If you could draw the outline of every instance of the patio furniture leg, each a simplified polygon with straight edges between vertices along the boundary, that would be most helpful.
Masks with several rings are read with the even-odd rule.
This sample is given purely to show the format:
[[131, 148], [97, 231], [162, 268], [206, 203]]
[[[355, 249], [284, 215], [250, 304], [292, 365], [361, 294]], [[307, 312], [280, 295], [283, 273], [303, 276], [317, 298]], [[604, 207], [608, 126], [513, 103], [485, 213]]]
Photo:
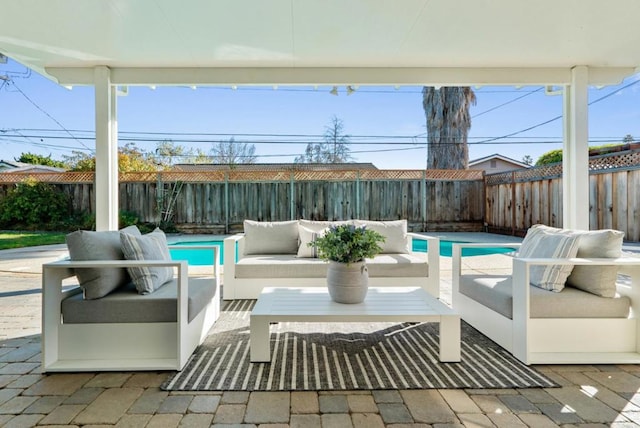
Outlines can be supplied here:
[[440, 320], [440, 337], [439, 341], [440, 347], [440, 362], [459, 362], [461, 358], [460, 343], [461, 338], [460, 327], [460, 316], [442, 316]]
[[259, 315], [250, 315], [250, 358], [251, 362], [270, 362], [270, 342], [269, 323], [267, 318]]

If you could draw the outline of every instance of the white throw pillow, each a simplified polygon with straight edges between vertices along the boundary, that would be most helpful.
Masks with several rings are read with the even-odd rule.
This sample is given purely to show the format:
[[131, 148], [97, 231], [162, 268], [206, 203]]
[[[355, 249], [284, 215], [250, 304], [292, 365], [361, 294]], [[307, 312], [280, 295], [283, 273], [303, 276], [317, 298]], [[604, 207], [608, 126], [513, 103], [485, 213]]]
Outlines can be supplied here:
[[299, 225], [299, 232], [300, 244], [298, 249], [297, 258], [319, 258], [317, 247], [308, 245], [311, 243], [315, 242], [315, 240], [324, 235], [329, 228], [325, 228], [319, 231], [312, 230], [303, 226]]
[[277, 254], [297, 254], [298, 250], [298, 221], [268, 222], [261, 222], [249, 220], [244, 220], [244, 226], [245, 238], [244, 255]]
[[[120, 238], [124, 255], [127, 260], [171, 260], [165, 234], [161, 229], [157, 228], [153, 232], [140, 236], [132, 235], [124, 232], [120, 233]], [[174, 275], [173, 268], [169, 267], [131, 267], [127, 269], [137, 290], [141, 294], [150, 294], [172, 279]]]
[[[541, 230], [536, 230], [524, 241], [520, 249], [518, 256], [522, 258], [573, 258], [577, 255], [580, 238], [579, 234], [567, 233], [554, 233]], [[564, 288], [567, 278], [571, 273], [573, 269], [573, 265], [546, 265], [542, 266], [532, 266], [530, 273], [530, 283], [537, 287], [556, 292], [560, 292]]]
[[407, 235], [407, 220], [385, 221], [377, 221], [355, 220], [356, 226], [363, 226], [379, 233], [385, 237], [385, 242], [378, 244], [381, 246], [383, 254], [408, 254], [412, 251], [409, 247], [409, 241]]

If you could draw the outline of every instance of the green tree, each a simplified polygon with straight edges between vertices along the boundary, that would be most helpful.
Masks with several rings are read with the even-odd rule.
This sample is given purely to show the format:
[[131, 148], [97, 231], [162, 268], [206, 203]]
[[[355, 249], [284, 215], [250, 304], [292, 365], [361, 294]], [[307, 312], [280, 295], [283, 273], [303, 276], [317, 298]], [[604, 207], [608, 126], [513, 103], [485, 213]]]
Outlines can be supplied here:
[[525, 155], [524, 157], [523, 155], [522, 162], [525, 163], [527, 165], [532, 165], [533, 163], [533, 158], [529, 155]]
[[562, 162], [562, 149], [556, 149], [547, 152], [540, 156], [536, 161], [535, 166], [538, 166]]
[[[133, 142], [118, 148], [118, 166], [119, 172], [136, 172], [155, 171], [159, 170], [161, 166], [157, 165], [153, 156], [140, 150]], [[72, 151], [72, 155], [65, 156], [65, 161], [70, 167], [70, 171], [95, 171], [95, 157], [79, 151]]]
[[427, 168], [432, 169], [468, 169], [468, 149], [467, 140], [468, 132], [471, 126], [470, 106], [475, 104], [476, 98], [473, 90], [469, 87], [445, 87], [437, 89], [433, 87], [423, 87], [423, 107], [426, 118], [428, 141]]
[[64, 155], [65, 162], [69, 165], [70, 171], [78, 172], [83, 171], [95, 171], [95, 158], [88, 154], [84, 152], [73, 150], [70, 155]]
[[210, 152], [212, 156], [213, 163], [218, 164], [226, 164], [230, 165], [245, 164], [255, 164], [257, 160], [257, 156], [255, 154], [255, 145], [242, 142], [236, 142], [233, 137], [226, 141], [220, 141], [214, 144]]
[[327, 126], [326, 125], [322, 143], [309, 143], [306, 148], [304, 154], [295, 158], [294, 162], [299, 163], [344, 163], [349, 162], [354, 158], [351, 156], [350, 141], [350, 136], [344, 133], [344, 124], [342, 120], [334, 115]]
[[62, 161], [52, 159], [51, 154], [47, 156], [40, 155], [28, 152], [23, 152], [19, 158], [13, 158], [18, 162], [31, 164], [36, 165], [42, 165], [60, 168], [67, 168], [66, 164]]
[[626, 134], [622, 142], [626, 144], [635, 142], [634, 141], [634, 139], [632, 135], [630, 134]]

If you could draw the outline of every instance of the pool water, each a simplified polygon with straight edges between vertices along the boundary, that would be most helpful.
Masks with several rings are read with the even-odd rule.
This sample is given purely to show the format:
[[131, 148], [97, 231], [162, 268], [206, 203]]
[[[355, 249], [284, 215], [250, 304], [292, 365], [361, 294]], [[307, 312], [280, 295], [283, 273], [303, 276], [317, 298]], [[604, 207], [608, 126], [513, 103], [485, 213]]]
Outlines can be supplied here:
[[[213, 265], [213, 251], [197, 249], [199, 250], [181, 249], [172, 248], [170, 252], [173, 260], [188, 260], [190, 265]], [[469, 248], [463, 249], [462, 256], [472, 256], [506, 253], [514, 251], [512, 248], [506, 248], [496, 247], [494, 248]], [[196, 245], [217, 246], [219, 249], [220, 265], [223, 261], [224, 251], [222, 240], [212, 240], [210, 241], [203, 241], [181, 242], [170, 244], [173, 246], [189, 246]], [[452, 243], [465, 243], [465, 241], [460, 241], [440, 240], [440, 252], [441, 256], [451, 257], [452, 253]], [[413, 240], [413, 251], [422, 252], [427, 252], [427, 242], [420, 240]]]

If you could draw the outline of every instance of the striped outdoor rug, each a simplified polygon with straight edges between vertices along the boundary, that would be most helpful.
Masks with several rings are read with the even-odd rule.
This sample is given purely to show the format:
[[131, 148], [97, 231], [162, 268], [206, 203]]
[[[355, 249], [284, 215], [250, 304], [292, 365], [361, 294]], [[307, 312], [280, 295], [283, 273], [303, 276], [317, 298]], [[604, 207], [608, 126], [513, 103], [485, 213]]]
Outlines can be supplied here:
[[220, 318], [203, 344], [196, 351], [183, 371], [173, 374], [162, 386], [163, 390], [181, 391], [234, 390], [257, 391], [396, 389], [463, 388], [525, 388], [558, 386], [554, 382], [537, 371], [520, 363], [507, 352], [466, 324], [462, 325], [462, 361], [458, 363], [440, 363], [438, 359], [438, 325], [433, 323], [280, 323], [271, 325], [271, 363], [250, 363], [249, 358], [249, 315], [255, 300], [237, 300], [226, 303]]

